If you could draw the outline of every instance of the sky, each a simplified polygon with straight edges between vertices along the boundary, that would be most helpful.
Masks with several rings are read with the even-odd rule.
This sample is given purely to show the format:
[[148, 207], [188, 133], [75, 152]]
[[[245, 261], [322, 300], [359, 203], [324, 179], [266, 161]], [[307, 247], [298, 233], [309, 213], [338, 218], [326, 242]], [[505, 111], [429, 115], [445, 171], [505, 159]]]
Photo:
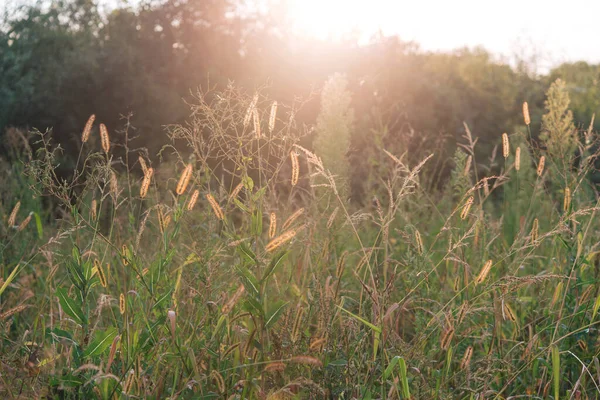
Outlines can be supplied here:
[[466, 46], [470, 47], [481, 46], [494, 53], [505, 57], [506, 62], [516, 54], [530, 56], [537, 55], [539, 69], [546, 69], [566, 61], [584, 60], [595, 63], [600, 62], [600, 43], [596, 42], [599, 36], [600, 0], [504, 0], [500, 1], [482, 0], [282, 0], [289, 2], [299, 30], [321, 37], [327, 37], [357, 28], [367, 37], [380, 30], [387, 35], [399, 35], [401, 39], [415, 41], [425, 50], [450, 50]]

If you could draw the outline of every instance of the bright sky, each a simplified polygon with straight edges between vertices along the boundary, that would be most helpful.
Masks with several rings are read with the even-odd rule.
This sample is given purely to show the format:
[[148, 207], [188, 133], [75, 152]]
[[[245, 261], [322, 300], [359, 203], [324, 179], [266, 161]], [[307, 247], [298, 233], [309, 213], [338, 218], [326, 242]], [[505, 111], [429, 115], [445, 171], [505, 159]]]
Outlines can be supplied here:
[[386, 35], [397, 34], [404, 40], [413, 40], [426, 50], [449, 50], [465, 46], [471, 47], [480, 45], [494, 53], [510, 57], [515, 54], [531, 55], [536, 52], [540, 58], [539, 68], [544, 69], [565, 61], [584, 60], [591, 62], [600, 62], [600, 45], [596, 42], [600, 32], [597, 21], [600, 16], [600, 0], [402, 0], [282, 0], [289, 2], [298, 28], [319, 37], [335, 36], [357, 27], [366, 37], [380, 30]]

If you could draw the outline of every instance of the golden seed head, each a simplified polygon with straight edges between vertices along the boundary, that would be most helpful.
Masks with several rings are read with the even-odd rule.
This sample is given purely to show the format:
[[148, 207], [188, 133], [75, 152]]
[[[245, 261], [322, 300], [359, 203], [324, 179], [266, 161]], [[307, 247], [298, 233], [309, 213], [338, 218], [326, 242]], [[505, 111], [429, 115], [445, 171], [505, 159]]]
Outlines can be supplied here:
[[520, 170], [521, 158], [521, 148], [519, 147], [517, 147], [515, 151], [515, 168], [518, 172]]
[[304, 208], [300, 208], [289, 217], [284, 223], [282, 227], [283, 231], [289, 228], [304, 212], [305, 210]]
[[124, 244], [122, 245], [121, 254], [121, 258], [123, 265], [127, 266], [129, 263], [129, 252], [128, 248], [126, 244]]
[[461, 219], [465, 220], [468, 215], [471, 207], [474, 201], [474, 197], [472, 196], [470, 196], [465, 203], [462, 210], [461, 215]]
[[110, 141], [108, 131], [106, 126], [102, 123], [100, 125], [100, 132], [101, 144], [103, 149], [105, 153], [108, 153], [110, 149]]
[[209, 193], [205, 195], [210, 204], [216, 217], [220, 220], [224, 220], [224, 214], [219, 204], [218, 203], [210, 193]]
[[187, 206], [187, 210], [190, 211], [193, 209], [196, 203], [199, 196], [199, 191], [197, 188], [193, 193], [188, 202]]
[[571, 200], [571, 192], [569, 188], [567, 186], [564, 191], [564, 199], [563, 208], [565, 212], [568, 212], [570, 208]]
[[545, 156], [541, 156], [539, 160], [538, 166], [537, 169], [537, 174], [540, 178], [542, 175], [544, 170], [545, 162]]
[[450, 326], [445, 329], [443, 333], [440, 341], [440, 345], [442, 349], [446, 350], [449, 348], [453, 338], [455, 331], [454, 327]]
[[277, 110], [278, 106], [278, 105], [277, 101], [274, 101], [271, 107], [269, 122], [269, 131], [272, 133], [275, 127]]
[[265, 372], [271, 372], [282, 371], [285, 369], [286, 365], [285, 363], [281, 362], [274, 362], [267, 364], [264, 369]]
[[314, 357], [310, 356], [295, 356], [290, 359], [290, 362], [296, 363], [300, 364], [311, 365], [318, 367], [322, 367], [322, 362], [318, 359]]
[[104, 288], [107, 288], [108, 282], [107, 283], [107, 278], [104, 271], [102, 266], [98, 259], [94, 259], [94, 268], [96, 272], [98, 275], [99, 280], [101, 284]]
[[249, 106], [246, 112], [245, 117], [243, 123], [244, 128], [246, 128], [249, 124], [251, 118], [252, 118], [258, 99], [258, 94], [255, 94], [252, 101]]
[[115, 200], [118, 194], [118, 182], [116, 174], [112, 169], [110, 172], [110, 183], [109, 181], [110, 187], [110, 192]]
[[121, 292], [119, 299], [119, 310], [121, 315], [123, 315], [125, 313], [126, 309], [125, 295], [122, 293]]
[[530, 125], [531, 121], [530, 119], [530, 115], [529, 111], [528, 104], [529, 103], [525, 102], [523, 104], [523, 113], [524, 121], [526, 125]]
[[168, 318], [170, 322], [171, 331], [174, 338], [176, 326], [176, 314], [174, 310], [168, 310], [167, 315]]
[[460, 369], [468, 369], [473, 353], [473, 348], [474, 347], [470, 346], [465, 350], [465, 352], [460, 365]]
[[253, 118], [254, 130], [256, 138], [258, 139], [262, 138], [261, 137], [260, 118], [259, 117], [258, 110], [255, 108], [254, 107], [253, 114]]
[[9, 227], [13, 227], [16, 223], [16, 220], [17, 214], [21, 205], [20, 201], [18, 201], [13, 208], [9, 216], [7, 223]]
[[488, 275], [491, 269], [493, 262], [492, 260], [488, 260], [484, 265], [481, 271], [477, 277], [475, 281], [475, 285], [478, 285], [484, 282]]
[[146, 163], [142, 155], [139, 155], [138, 159], [143, 173], [145, 176], [147, 173], [148, 168]]
[[18, 230], [19, 232], [24, 230], [31, 220], [32, 218], [32, 213], [33, 215], [32, 211], [19, 225], [17, 228], [17, 232]]
[[243, 183], [241, 181], [234, 189], [231, 193], [229, 197], [230, 200], [237, 198], [238, 194], [239, 194], [243, 187]]
[[534, 245], [536, 243], [538, 238], [539, 224], [538, 218], [535, 218], [532, 225], [531, 236], [531, 240]]
[[87, 121], [84, 127], [81, 138], [82, 143], [86, 143], [89, 139], [89, 138], [93, 124], [95, 120], [95, 116], [96, 115], [92, 114]]
[[517, 320], [516, 315], [512, 309], [507, 302], [503, 301], [503, 316], [505, 320], [509, 320], [515, 324]]
[[151, 181], [153, 174], [153, 168], [147, 168], [146, 172], [143, 179], [142, 184], [140, 188], [140, 196], [141, 198], [145, 198], [148, 192]]
[[301, 334], [301, 328], [305, 309], [301, 306], [297, 306], [297, 312], [295, 316], [291, 334], [291, 339], [293, 343], [297, 342]]
[[297, 232], [296, 230], [290, 230], [283, 233], [279, 236], [273, 239], [267, 244], [265, 248], [267, 252], [271, 252], [292, 239], [296, 236]]
[[334, 221], [337, 214], [339, 210], [339, 207], [336, 207], [329, 218], [326, 226], [329, 230], [333, 224]]
[[291, 161], [292, 167], [292, 173], [291, 182], [292, 186], [294, 186], [298, 183], [299, 175], [299, 162], [298, 155], [295, 151], [291, 151], [290, 154]]
[[417, 230], [415, 230], [415, 239], [417, 250], [417, 251], [421, 256], [423, 253], [423, 244], [420, 232]]
[[507, 134], [503, 132], [502, 137], [502, 142], [503, 156], [505, 159], [508, 158], [510, 149], [509, 148], [509, 139]]
[[177, 195], [182, 195], [186, 190], [191, 178], [192, 174], [192, 164], [188, 164], [184, 170], [183, 171], [181, 175], [177, 185], [176, 190]]
[[560, 298], [562, 293], [563, 285], [563, 281], [562, 281], [558, 283], [555, 289], [551, 303], [551, 306], [554, 306]]
[[275, 236], [276, 232], [277, 222], [276, 214], [273, 212], [271, 212], [270, 215], [269, 235], [269, 239], [271, 239]]

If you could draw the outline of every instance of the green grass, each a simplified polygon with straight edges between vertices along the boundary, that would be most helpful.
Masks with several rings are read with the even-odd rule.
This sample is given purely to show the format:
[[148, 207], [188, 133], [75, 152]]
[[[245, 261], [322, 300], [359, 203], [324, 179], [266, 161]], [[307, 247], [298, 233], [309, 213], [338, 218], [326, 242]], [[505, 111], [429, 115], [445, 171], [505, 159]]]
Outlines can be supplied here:
[[[361, 208], [338, 192], [337, 177], [326, 167], [330, 160], [299, 145], [304, 134], [293, 123], [294, 108], [276, 107], [260, 96], [256, 102], [232, 89], [198, 96], [189, 125], [169, 127], [169, 139], [154, 166], [142, 151], [141, 157], [154, 171], [147, 195], [139, 196], [144, 179], [137, 149], [129, 149], [129, 131], [110, 133], [113, 144], [108, 154], [101, 149], [96, 127], [89, 142], [82, 144], [81, 157], [71, 179], [64, 182], [56, 172], [60, 154], [48, 135], [38, 134], [37, 153], [23, 158], [21, 178], [3, 177], [14, 189], [3, 194], [0, 258], [0, 393], [3, 398], [168, 398], [285, 399], [290, 398], [395, 399], [568, 398], [597, 398], [598, 392], [599, 229], [597, 196], [588, 178], [596, 157], [594, 144], [582, 144], [575, 130], [555, 136], [549, 127], [568, 128], [570, 116], [549, 108], [544, 133], [553, 140], [551, 155], [523, 129], [511, 134], [508, 158], [475, 160], [476, 140], [466, 126], [465, 139], [454, 158], [454, 169], [441, 189], [427, 189], [436, 177], [422, 173], [436, 155], [424, 155], [422, 163], [408, 166], [403, 156], [379, 150], [387, 167], [376, 188], [364, 188], [373, 202]], [[12, 207], [21, 200], [16, 226], [33, 210], [39, 217], [23, 227], [6, 226]], [[292, 152], [299, 154], [300, 180], [292, 186]], [[177, 185], [185, 166], [193, 166], [189, 185]], [[256, 108], [258, 117], [244, 125], [249, 105]], [[521, 147], [520, 169], [514, 169], [514, 148]], [[536, 170], [541, 155], [546, 156], [546, 169], [538, 176]], [[274, 129], [270, 129], [270, 109], [278, 109]], [[192, 208], [189, 200], [197, 189], [200, 195]], [[574, 147], [578, 146], [580, 162], [574, 163]], [[567, 123], [551, 125], [551, 117]], [[565, 187], [571, 191], [565, 208]]]

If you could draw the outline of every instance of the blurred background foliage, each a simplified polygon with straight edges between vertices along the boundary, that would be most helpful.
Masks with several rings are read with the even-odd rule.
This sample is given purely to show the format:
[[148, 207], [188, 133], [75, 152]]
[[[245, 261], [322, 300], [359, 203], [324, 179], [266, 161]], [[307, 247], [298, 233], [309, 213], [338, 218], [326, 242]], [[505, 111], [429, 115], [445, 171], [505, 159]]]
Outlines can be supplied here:
[[[189, 115], [187, 103], [196, 87], [224, 88], [231, 80], [251, 93], [260, 88], [266, 95], [289, 105], [299, 96], [307, 100], [296, 117], [301, 122], [315, 124], [321, 100], [317, 94], [327, 77], [337, 72], [343, 73], [347, 79], [355, 121], [350, 144], [354, 180], [368, 179], [378, 161], [366, 157], [374, 147], [381, 147], [419, 159], [424, 151], [435, 151], [449, 161], [454, 153], [456, 139], [464, 134], [464, 121], [479, 140], [477, 150], [488, 158], [502, 132], [526, 131], [519, 113], [523, 101], [529, 102], [534, 127], [540, 126], [543, 109], [544, 93], [556, 78], [565, 79], [571, 98], [571, 108], [579, 128], [586, 128], [599, 105], [598, 86], [600, 67], [582, 62], [560, 65], [545, 75], [535, 74], [525, 61], [513, 67], [499, 62], [483, 49], [463, 49], [448, 53], [424, 52], [415, 43], [407, 43], [396, 37], [374, 37], [369, 43], [359, 45], [355, 38], [331, 42], [295, 36], [280, 6], [258, 11], [239, 0], [170, 0], [159, 2], [142, 1], [133, 8], [122, 3], [105, 14], [93, 0], [62, 0], [23, 5], [6, 12], [0, 24], [0, 136], [10, 127], [51, 129], [55, 141], [64, 148], [62, 164], [64, 171], [71, 171], [79, 150], [79, 134], [89, 115], [94, 114], [113, 131], [122, 129], [127, 120], [135, 129], [133, 147], [146, 147], [151, 157], [155, 156], [164, 142], [165, 125], [184, 122]], [[360, 190], [353, 189], [353, 195], [360, 197]]]

